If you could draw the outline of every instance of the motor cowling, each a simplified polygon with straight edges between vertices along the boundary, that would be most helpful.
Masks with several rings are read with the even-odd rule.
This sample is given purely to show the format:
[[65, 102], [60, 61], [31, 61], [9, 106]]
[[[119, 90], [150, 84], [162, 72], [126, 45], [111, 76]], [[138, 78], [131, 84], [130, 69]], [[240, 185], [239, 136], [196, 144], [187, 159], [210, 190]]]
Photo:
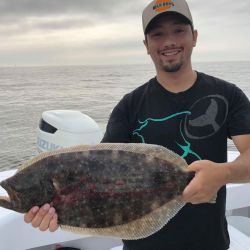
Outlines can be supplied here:
[[44, 152], [66, 147], [83, 144], [98, 144], [102, 140], [103, 134], [98, 125], [92, 118], [85, 114], [79, 111], [73, 110], [52, 110], [43, 112], [40, 121], [37, 136], [37, 150], [40, 152]]

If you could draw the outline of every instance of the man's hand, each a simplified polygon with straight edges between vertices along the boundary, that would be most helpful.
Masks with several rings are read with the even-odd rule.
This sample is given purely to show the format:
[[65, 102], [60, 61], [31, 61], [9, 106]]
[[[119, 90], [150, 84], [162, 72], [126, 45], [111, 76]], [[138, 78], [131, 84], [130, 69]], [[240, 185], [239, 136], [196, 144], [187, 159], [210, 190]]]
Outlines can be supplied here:
[[182, 196], [183, 201], [194, 204], [205, 203], [210, 202], [217, 193], [220, 188], [227, 183], [228, 172], [224, 165], [225, 164], [221, 164], [215, 163], [211, 161], [206, 160], [196, 161], [189, 165], [188, 171], [195, 172], [195, 176], [192, 180], [184, 190]]
[[53, 232], [57, 230], [59, 226], [58, 227], [57, 220], [57, 215], [54, 208], [49, 205], [50, 204], [45, 204], [40, 208], [36, 206], [30, 209], [30, 211], [24, 215], [24, 221], [27, 223], [31, 223], [34, 228], [38, 228], [42, 231], [45, 231], [49, 229], [50, 232]]

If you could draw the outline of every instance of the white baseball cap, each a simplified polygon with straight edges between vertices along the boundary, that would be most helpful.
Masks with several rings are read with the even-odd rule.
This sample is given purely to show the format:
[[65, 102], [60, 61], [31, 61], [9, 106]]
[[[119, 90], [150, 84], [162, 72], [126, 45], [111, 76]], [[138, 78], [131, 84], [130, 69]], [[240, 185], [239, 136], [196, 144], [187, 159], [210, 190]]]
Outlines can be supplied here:
[[154, 0], [146, 6], [146, 7], [143, 11], [142, 15], [143, 29], [145, 35], [147, 31], [147, 29], [152, 20], [156, 18], [159, 14], [170, 12], [179, 14], [186, 18], [190, 23], [193, 27], [193, 22], [190, 10], [188, 5], [186, 1], [184, 0]]

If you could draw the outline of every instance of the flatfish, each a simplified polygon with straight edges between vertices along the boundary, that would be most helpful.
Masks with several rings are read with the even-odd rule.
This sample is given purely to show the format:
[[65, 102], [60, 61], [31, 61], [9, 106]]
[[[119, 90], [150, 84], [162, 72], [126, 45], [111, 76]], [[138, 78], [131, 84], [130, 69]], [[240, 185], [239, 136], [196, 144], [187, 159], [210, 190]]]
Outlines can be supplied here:
[[125, 239], [137, 239], [144, 238], [160, 230], [170, 219], [174, 217], [185, 204], [180, 199], [181, 194], [194, 175], [186, 170], [187, 164], [181, 157], [164, 147], [150, 144], [101, 143], [97, 145], [81, 145], [40, 154], [23, 164], [15, 175], [1, 182], [0, 184], [7, 192], [9, 197], [0, 197], [0, 206], [22, 213], [26, 212], [32, 207], [36, 205], [40, 206], [48, 202], [56, 209], [58, 216], [58, 223], [62, 229], [78, 233], [102, 236], [110, 236]]

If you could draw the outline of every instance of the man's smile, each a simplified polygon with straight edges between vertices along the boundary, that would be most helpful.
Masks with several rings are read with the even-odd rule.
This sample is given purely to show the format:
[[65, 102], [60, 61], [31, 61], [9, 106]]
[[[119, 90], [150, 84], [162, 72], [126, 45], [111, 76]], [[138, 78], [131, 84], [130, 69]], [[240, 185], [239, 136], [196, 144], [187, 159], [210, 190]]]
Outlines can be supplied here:
[[174, 56], [178, 54], [183, 50], [179, 48], [175, 48], [177, 49], [169, 49], [158, 52], [160, 53], [160, 55], [167, 57]]

